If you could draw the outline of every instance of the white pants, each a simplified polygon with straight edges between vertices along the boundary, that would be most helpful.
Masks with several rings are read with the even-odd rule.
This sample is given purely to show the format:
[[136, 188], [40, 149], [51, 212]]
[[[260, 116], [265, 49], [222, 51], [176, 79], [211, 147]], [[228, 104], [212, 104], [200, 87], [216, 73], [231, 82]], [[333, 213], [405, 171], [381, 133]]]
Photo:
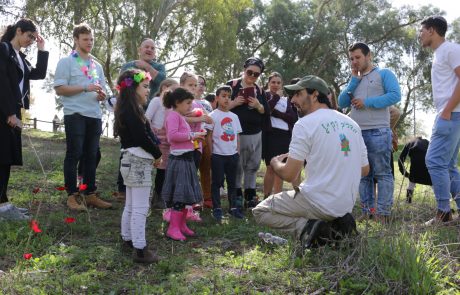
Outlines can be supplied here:
[[134, 187], [126, 186], [126, 200], [121, 221], [121, 234], [124, 241], [132, 241], [134, 248], [143, 249], [146, 245], [145, 233], [146, 221], [149, 208], [149, 200], [151, 187]]
[[259, 224], [263, 225], [293, 234], [295, 238], [299, 239], [303, 229], [309, 219], [318, 219], [326, 221], [333, 220], [335, 217], [325, 214], [315, 207], [312, 204], [309, 199], [301, 193], [291, 190], [272, 195], [260, 203], [252, 210], [255, 220]]

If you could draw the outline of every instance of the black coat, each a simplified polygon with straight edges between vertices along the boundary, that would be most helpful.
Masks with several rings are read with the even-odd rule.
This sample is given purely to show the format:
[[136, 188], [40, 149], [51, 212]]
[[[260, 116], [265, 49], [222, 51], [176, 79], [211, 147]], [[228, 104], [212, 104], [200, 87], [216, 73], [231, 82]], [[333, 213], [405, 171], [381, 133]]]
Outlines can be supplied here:
[[[0, 148], [0, 165], [22, 165], [22, 153], [21, 130], [12, 128], [6, 123], [9, 116], [14, 115], [21, 120], [21, 108], [29, 109], [30, 80], [44, 79], [46, 75], [49, 53], [44, 51], [38, 51], [38, 55], [36, 68], [32, 68], [31, 64], [25, 59], [25, 55], [21, 52], [20, 53], [24, 66], [24, 73], [21, 70], [17, 56], [10, 42], [2, 42], [0, 45], [0, 134], [1, 141]], [[19, 83], [24, 76], [23, 89], [23, 93], [20, 92]]]
[[[406, 144], [400, 155], [398, 162], [399, 169], [402, 174], [406, 177], [408, 177], [411, 182], [415, 183], [428, 185], [432, 185], [431, 178], [427, 169], [425, 162], [425, 157], [428, 149], [429, 141], [420, 137], [419, 137], [414, 140]], [[411, 157], [410, 158], [410, 168], [409, 173], [405, 166], [405, 161], [407, 156]]]

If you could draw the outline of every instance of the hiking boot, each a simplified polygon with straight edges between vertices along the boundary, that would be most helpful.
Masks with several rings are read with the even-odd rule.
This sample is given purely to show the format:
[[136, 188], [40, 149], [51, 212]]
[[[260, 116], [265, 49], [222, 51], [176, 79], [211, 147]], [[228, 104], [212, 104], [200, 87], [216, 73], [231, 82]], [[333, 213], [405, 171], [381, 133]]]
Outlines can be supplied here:
[[406, 203], [410, 203], [408, 204], [412, 203], [412, 199], [414, 191], [409, 189], [407, 189], [406, 199]]
[[238, 219], [244, 219], [245, 217], [243, 213], [240, 208], [231, 208], [229, 212], [230, 215]]
[[350, 236], [358, 234], [358, 232], [356, 226], [356, 222], [353, 216], [349, 213], [348, 213], [344, 215], [344, 216], [336, 218], [331, 223], [332, 234], [332, 238], [334, 241], [338, 241]]
[[150, 251], [146, 245], [143, 249], [141, 249], [133, 248], [133, 260], [134, 262], [143, 263], [152, 263], [157, 262], [159, 261], [159, 257], [151, 250]]
[[133, 250], [133, 244], [131, 240], [127, 241], [122, 240], [121, 247], [121, 251], [124, 253], [128, 253], [128, 252]]
[[447, 212], [444, 212], [438, 209], [435, 217], [424, 223], [425, 226], [429, 226], [437, 224], [447, 223], [453, 220], [451, 211]]
[[83, 199], [79, 192], [77, 192], [68, 196], [67, 203], [68, 208], [72, 210], [81, 211], [86, 211], [86, 207]]
[[106, 202], [99, 198], [99, 193], [95, 192], [85, 196], [85, 201], [88, 207], [89, 206], [90, 206], [101, 209], [108, 209], [112, 207], [112, 204], [108, 202]]
[[9, 203], [8, 203], [4, 205], [3, 205], [0, 210], [0, 220], [9, 220], [14, 221], [25, 220], [29, 220], [32, 218], [26, 213], [21, 212], [18, 208], [13, 205]]
[[302, 231], [300, 238], [300, 242], [303, 250], [307, 249], [316, 248], [320, 246], [324, 246], [327, 242], [331, 240], [331, 228], [330, 224], [324, 221], [315, 219], [307, 220], [307, 223]]
[[212, 214], [214, 218], [215, 218], [218, 223], [220, 223], [221, 222], [223, 217], [223, 213], [221, 208], [214, 208]]
[[126, 198], [126, 196], [125, 192], [114, 192], [112, 195], [112, 197], [116, 200], [114, 201], [121, 202], [125, 202]]

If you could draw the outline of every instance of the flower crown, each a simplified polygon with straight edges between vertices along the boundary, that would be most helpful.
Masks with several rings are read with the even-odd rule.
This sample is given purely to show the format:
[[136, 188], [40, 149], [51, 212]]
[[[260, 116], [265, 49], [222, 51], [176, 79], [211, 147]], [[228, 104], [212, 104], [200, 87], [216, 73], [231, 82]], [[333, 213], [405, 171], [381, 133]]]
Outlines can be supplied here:
[[134, 83], [135, 82], [138, 84], [142, 81], [146, 79], [149, 81], [152, 79], [150, 74], [151, 73], [142, 71], [133, 75], [133, 77], [127, 77], [123, 79], [120, 83], [116, 85], [116, 88], [119, 92], [124, 89], [128, 87], [131, 87]]

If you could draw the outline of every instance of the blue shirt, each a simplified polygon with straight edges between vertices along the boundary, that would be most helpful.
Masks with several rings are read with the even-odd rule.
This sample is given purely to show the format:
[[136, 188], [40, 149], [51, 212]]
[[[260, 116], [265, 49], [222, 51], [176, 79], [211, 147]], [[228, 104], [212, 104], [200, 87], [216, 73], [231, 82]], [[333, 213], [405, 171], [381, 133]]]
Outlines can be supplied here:
[[[100, 103], [97, 99], [97, 92], [81, 92], [71, 96], [61, 96], [63, 104], [63, 109], [64, 115], [71, 115], [77, 113], [83, 116], [101, 119], [102, 115], [101, 107]], [[61, 59], [58, 63], [55, 73], [55, 78], [53, 86], [56, 87], [65, 85], [70, 86], [87, 86], [93, 83], [81, 70], [76, 60], [73, 56], [69, 56]], [[104, 89], [106, 88], [105, 78], [102, 67], [99, 63], [94, 60], [98, 77], [96, 82]]]
[[[150, 86], [149, 101], [154, 97], [155, 97], [158, 90], [159, 90], [159, 86], [162, 81], [166, 78], [166, 72], [165, 67], [163, 64], [156, 62], [152, 60], [149, 63], [154, 69], [158, 71], [158, 73], [156, 77], [150, 81]], [[131, 68], [133, 68], [137, 69], [135, 62], [137, 61], [131, 61], [126, 63], [121, 67], [120, 73], [121, 73]]]

